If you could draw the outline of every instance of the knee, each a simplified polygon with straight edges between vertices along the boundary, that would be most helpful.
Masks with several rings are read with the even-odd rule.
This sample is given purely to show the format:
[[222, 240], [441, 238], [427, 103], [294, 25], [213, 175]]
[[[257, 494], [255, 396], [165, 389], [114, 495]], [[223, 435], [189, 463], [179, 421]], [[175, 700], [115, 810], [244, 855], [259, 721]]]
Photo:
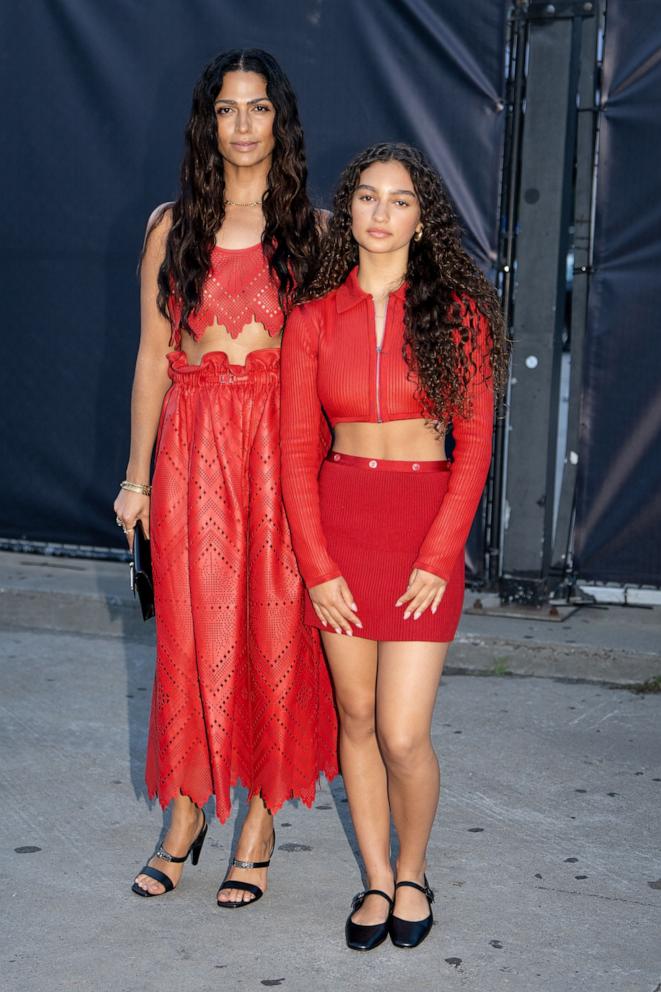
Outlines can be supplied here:
[[338, 702], [338, 710], [341, 732], [354, 742], [360, 742], [375, 735], [375, 724], [374, 701], [373, 697], [367, 697], [363, 699], [354, 699], [346, 703]]
[[408, 728], [402, 728], [392, 731], [379, 731], [379, 744], [385, 764], [392, 770], [406, 772], [412, 770], [417, 764], [428, 759], [431, 752], [431, 742], [428, 734], [422, 734]]

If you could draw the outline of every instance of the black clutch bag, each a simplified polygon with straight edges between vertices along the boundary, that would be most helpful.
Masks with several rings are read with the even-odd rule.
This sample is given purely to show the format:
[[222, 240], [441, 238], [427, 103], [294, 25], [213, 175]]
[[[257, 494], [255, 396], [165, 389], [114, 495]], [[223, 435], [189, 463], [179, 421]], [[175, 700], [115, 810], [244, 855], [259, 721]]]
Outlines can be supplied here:
[[130, 564], [130, 582], [132, 591], [139, 601], [143, 618], [146, 621], [155, 615], [150, 543], [146, 537], [141, 522], [137, 521], [134, 534], [132, 560]]

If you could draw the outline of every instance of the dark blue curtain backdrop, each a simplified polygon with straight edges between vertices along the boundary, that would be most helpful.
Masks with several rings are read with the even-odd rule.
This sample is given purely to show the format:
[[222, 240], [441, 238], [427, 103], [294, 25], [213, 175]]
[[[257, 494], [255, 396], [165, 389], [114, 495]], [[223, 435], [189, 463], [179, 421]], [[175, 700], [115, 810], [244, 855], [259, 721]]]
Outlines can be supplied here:
[[129, 397], [139, 330], [136, 264], [148, 215], [158, 203], [174, 198], [192, 87], [203, 65], [220, 50], [241, 46], [264, 46], [281, 61], [298, 92], [306, 134], [313, 196], [324, 205], [341, 168], [356, 151], [376, 140], [401, 139], [423, 147], [445, 176], [465, 223], [468, 247], [486, 269], [494, 263], [504, 117], [502, 95], [505, 0], [471, 0], [470, 4], [429, 0], [242, 0], [32, 0], [28, 3], [3, 3], [0, 10], [0, 73], [5, 137], [0, 164], [4, 202], [0, 243], [5, 341], [2, 430], [4, 473], [0, 517], [0, 537], [120, 547], [111, 506], [128, 457]]
[[587, 332], [576, 530], [576, 565], [582, 579], [661, 585], [661, 318], [661, 185], [659, 181], [661, 149], [661, 5], [655, 0], [608, 0], [605, 40], [594, 265]]

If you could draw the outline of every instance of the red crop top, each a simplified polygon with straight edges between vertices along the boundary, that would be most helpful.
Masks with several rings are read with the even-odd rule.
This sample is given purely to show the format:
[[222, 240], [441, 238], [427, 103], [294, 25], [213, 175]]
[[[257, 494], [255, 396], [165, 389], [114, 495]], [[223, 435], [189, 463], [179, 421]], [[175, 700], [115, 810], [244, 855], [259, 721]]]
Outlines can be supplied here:
[[[296, 307], [288, 319], [283, 341], [281, 431], [283, 494], [299, 568], [309, 589], [342, 574], [328, 553], [320, 518], [318, 488], [320, 423], [323, 409], [332, 426], [341, 422], [382, 422], [423, 418], [416, 394], [417, 383], [403, 356], [405, 285], [389, 296], [382, 347], [377, 350], [373, 298], [360, 288], [355, 268], [342, 285], [324, 297]], [[449, 484], [440, 509], [412, 565], [448, 580], [458, 555], [462, 552], [483, 490], [490, 463], [493, 420], [493, 387], [482, 370], [489, 367], [486, 346], [487, 322], [470, 301], [463, 309], [466, 325], [478, 315], [478, 354], [473, 356], [478, 370], [467, 386], [471, 407], [469, 418], [456, 416], [453, 421], [454, 448]]]
[[[245, 325], [254, 321], [262, 323], [270, 336], [276, 336], [281, 332], [284, 320], [279, 303], [277, 279], [272, 278], [263, 250], [262, 243], [242, 249], [226, 249], [216, 245], [212, 251], [210, 269], [203, 286], [200, 304], [189, 316], [188, 322], [195, 340], [199, 340], [206, 329], [214, 324], [215, 319], [219, 325], [224, 325], [233, 339], [239, 335]], [[179, 302], [170, 297], [169, 309], [173, 328], [173, 345], [179, 348], [181, 341], [180, 317], [182, 309]]]

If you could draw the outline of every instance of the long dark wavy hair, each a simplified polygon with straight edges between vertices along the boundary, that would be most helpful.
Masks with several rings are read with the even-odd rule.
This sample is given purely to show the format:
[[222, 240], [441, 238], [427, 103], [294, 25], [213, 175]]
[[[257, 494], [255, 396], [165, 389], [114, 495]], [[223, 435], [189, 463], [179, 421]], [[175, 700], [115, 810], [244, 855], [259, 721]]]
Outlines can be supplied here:
[[[423, 228], [420, 240], [411, 241], [406, 275], [405, 328], [404, 357], [419, 385], [419, 397], [425, 417], [440, 424], [449, 422], [455, 414], [470, 415], [466, 386], [475, 374], [492, 379], [497, 394], [502, 395], [506, 385], [509, 351], [500, 305], [495, 290], [463, 248], [458, 218], [445, 185], [436, 171], [418, 149], [399, 143], [381, 143], [370, 147], [353, 159], [341, 175], [335, 196], [332, 216], [322, 243], [319, 265], [301, 295], [303, 299], [318, 298], [343, 283], [358, 260], [358, 247], [351, 233], [351, 201], [363, 171], [375, 162], [398, 161], [408, 170], [419, 203]], [[480, 315], [487, 319], [486, 341], [478, 342]]]
[[295, 286], [304, 283], [312, 260], [319, 254], [319, 233], [317, 221], [306, 191], [307, 169], [303, 135], [295, 94], [286, 76], [273, 56], [259, 48], [223, 52], [206, 66], [194, 88], [191, 113], [185, 132], [185, 151], [180, 176], [180, 194], [172, 206], [172, 224], [168, 235], [165, 257], [158, 276], [158, 306], [164, 315], [169, 317], [168, 302], [173, 296], [181, 308], [180, 329], [191, 331], [187, 319], [200, 303], [203, 284], [208, 273], [216, 235], [225, 217], [225, 188], [223, 159], [218, 149], [216, 116], [214, 105], [226, 73], [233, 71], [254, 72], [264, 77], [268, 96], [275, 109], [273, 129], [275, 144], [263, 206], [265, 225], [262, 242], [271, 273], [277, 279], [281, 306], [285, 313], [290, 309]]

